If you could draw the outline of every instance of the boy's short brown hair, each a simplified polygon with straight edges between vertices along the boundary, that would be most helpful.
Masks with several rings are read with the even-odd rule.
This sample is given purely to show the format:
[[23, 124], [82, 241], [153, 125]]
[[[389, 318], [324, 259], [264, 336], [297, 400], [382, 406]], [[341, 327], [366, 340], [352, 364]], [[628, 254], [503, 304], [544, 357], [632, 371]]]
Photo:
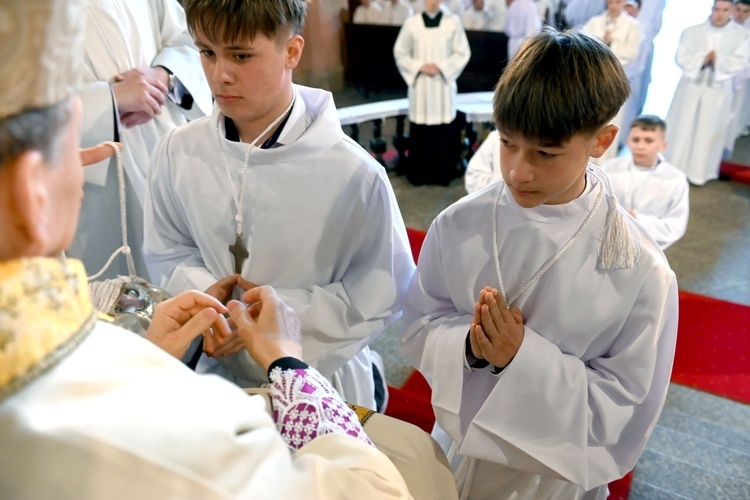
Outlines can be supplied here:
[[307, 0], [183, 0], [188, 28], [193, 37], [198, 29], [213, 43], [233, 43], [253, 40], [260, 33], [270, 40], [281, 36], [286, 41], [286, 36], [299, 33], [303, 30], [307, 7]]
[[497, 128], [508, 133], [516, 133], [542, 144], [561, 145], [577, 134], [591, 135], [595, 133], [615, 116], [629, 95], [630, 87], [622, 66], [609, 48], [601, 42], [589, 35], [574, 31], [560, 32], [547, 26], [541, 33], [527, 40], [505, 70], [496, 86], [493, 107], [493, 115]]
[[661, 118], [655, 115], [651, 115], [643, 114], [645, 115], [640, 115], [633, 120], [631, 124], [631, 129], [636, 127], [647, 131], [656, 130], [661, 130], [664, 134], [666, 131], [666, 122]]

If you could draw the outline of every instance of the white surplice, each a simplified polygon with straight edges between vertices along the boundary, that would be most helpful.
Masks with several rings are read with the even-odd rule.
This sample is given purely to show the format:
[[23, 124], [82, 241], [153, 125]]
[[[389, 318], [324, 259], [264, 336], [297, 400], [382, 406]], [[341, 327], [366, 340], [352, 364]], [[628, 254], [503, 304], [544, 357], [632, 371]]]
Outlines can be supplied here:
[[636, 219], [649, 233], [663, 250], [669, 247], [685, 234], [689, 217], [689, 184], [683, 172], [660, 157], [655, 166], [643, 167], [635, 165], [631, 154], [605, 162], [602, 166], [611, 179], [613, 191], [618, 201], [625, 209], [636, 213]]
[[461, 18], [462, 24], [465, 30], [470, 31], [489, 31], [491, 26], [493, 15], [492, 11], [485, 7], [481, 10], [477, 10], [473, 8], [469, 9], [462, 13]]
[[[614, 19], [610, 18], [607, 11], [602, 14], [594, 17], [587, 22], [583, 29], [603, 40], [607, 32], [611, 33], [611, 39], [610, 48], [622, 66], [631, 81], [635, 78], [633, 74], [638, 61], [643, 36], [639, 23], [636, 19], [624, 12]], [[606, 152], [599, 159], [592, 159], [596, 163], [601, 164], [606, 161], [617, 156], [620, 139], [623, 135], [622, 130], [630, 125], [625, 122], [628, 111], [628, 101], [625, 102], [611, 122], [619, 127], [616, 138]]]
[[[684, 171], [692, 184], [702, 185], [710, 180], [718, 178], [722, 153], [728, 132], [734, 95], [733, 78], [747, 67], [750, 54], [750, 36], [748, 30], [731, 21], [722, 27], [713, 26], [709, 19], [703, 23], [688, 28], [682, 33], [676, 55], [676, 62], [683, 71], [666, 117], [668, 145], [664, 155], [668, 161]], [[705, 57], [712, 50], [716, 51], [716, 61], [714, 69], [702, 68]]]
[[322, 435], [292, 454], [279, 433], [260, 396], [250, 397], [237, 387], [216, 377], [198, 375], [143, 338], [101, 321], [73, 352], [27, 386], [0, 403], [0, 480], [3, 498], [149, 499], [310, 498], [327, 499], [345, 497], [354, 490], [360, 499], [409, 498], [405, 484], [390, 461], [374, 447], [345, 434]]
[[533, 0], [514, 0], [507, 10], [505, 21], [504, 31], [508, 38], [508, 60], [510, 61], [517, 52], [524, 39], [541, 31], [542, 21], [539, 15], [539, 9]]
[[[81, 147], [90, 147], [101, 142], [115, 140], [115, 129], [119, 130], [128, 194], [128, 235], [138, 274], [147, 277], [140, 250], [143, 239], [142, 213], [150, 154], [161, 137], [188, 119], [203, 116], [211, 111], [211, 94], [202, 70], [199, 54], [187, 32], [184, 12], [178, 3], [170, 0], [87, 0], [86, 8], [87, 19], [84, 36], [84, 86], [81, 92], [84, 108], [81, 135]], [[85, 193], [76, 236], [67, 254], [83, 261], [89, 274], [97, 273], [121, 242], [120, 216], [116, 164], [113, 158], [85, 168], [84, 173], [86, 178]], [[188, 111], [169, 100], [157, 115], [147, 123], [130, 128], [120, 127], [111, 85], [116, 76], [134, 68], [163, 66], [172, 72], [195, 100]], [[106, 277], [128, 274], [124, 257], [114, 261]]]
[[493, 258], [493, 205], [497, 202], [497, 247], [504, 288], [510, 300], [571, 239], [593, 208], [602, 186], [589, 174], [587, 192], [569, 203], [525, 209], [516, 204], [502, 180], [462, 199], [441, 213], [430, 227], [405, 304], [406, 328], [402, 338], [402, 355], [426, 377], [432, 387], [432, 402], [437, 421], [436, 439], [444, 432], [456, 443], [458, 454], [476, 459], [460, 480], [466, 480], [470, 499], [522, 498], [576, 498], [588, 491], [592, 497], [605, 498], [606, 484], [631, 471], [656, 423], [666, 397], [676, 340], [678, 296], [675, 276], [654, 240], [641, 228], [643, 251], [634, 269], [598, 270], [598, 246], [604, 229], [609, 197], [605, 197], [585, 230], [562, 257], [512, 304], [520, 309], [524, 319], [524, 339], [514, 359], [496, 376], [491, 368], [469, 369], [465, 357], [466, 341], [480, 289], [499, 286]]
[[502, 179], [502, 174], [500, 170], [500, 156], [499, 151], [500, 145], [499, 141], [500, 137], [497, 129], [490, 132], [469, 161], [464, 177], [466, 191], [470, 194], [498, 180]]
[[372, 1], [368, 7], [362, 4], [355, 9], [352, 21], [355, 24], [382, 24], [382, 16], [383, 12], [381, 6], [374, 0]]
[[[253, 150], [249, 157], [243, 211], [242, 241], [249, 253], [241, 275], [254, 284], [272, 285], [299, 316], [302, 325], [304, 359], [332, 381], [348, 402], [374, 409], [372, 370], [368, 344], [401, 314], [402, 298], [414, 268], [405, 228], [391, 185], [383, 168], [342, 131], [330, 92], [295, 85], [298, 97], [278, 141], [280, 147]], [[242, 184], [241, 166], [248, 145], [226, 140], [223, 117], [217, 107], [211, 117], [197, 120], [168, 134], [154, 153], [145, 213], [146, 236], [143, 250], [152, 276], [172, 293], [189, 289], [204, 290], [221, 278], [233, 274], [234, 260], [227, 246], [235, 242], [235, 207], [217, 139], [216, 123], [235, 187]], [[244, 350], [209, 368], [245, 387], [256, 386], [266, 378]]]
[[[467, 37], [459, 17], [442, 11], [442, 15], [439, 26], [432, 28], [426, 28], [421, 14], [414, 15], [405, 21], [395, 42], [393, 52], [397, 67], [408, 88], [409, 110], [409, 120], [420, 125], [432, 125], [449, 124], [455, 119], [457, 111], [455, 102], [457, 91], [456, 81], [469, 61], [471, 55]], [[419, 72], [424, 63], [435, 63], [439, 68], [439, 73], [433, 77]]]
[[394, 3], [390, 0], [385, 0], [382, 6], [382, 11], [381, 24], [397, 26], [401, 26], [405, 20], [413, 14], [410, 4], [404, 0], [398, 0]]

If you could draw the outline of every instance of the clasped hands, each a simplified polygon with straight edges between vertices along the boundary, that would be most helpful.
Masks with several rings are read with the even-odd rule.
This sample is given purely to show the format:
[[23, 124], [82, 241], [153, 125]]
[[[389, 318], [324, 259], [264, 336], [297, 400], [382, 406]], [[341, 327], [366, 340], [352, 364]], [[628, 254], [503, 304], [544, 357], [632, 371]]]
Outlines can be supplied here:
[[504, 298], [496, 289], [486, 287], [480, 291], [479, 296], [474, 308], [474, 316], [470, 327], [469, 336], [471, 350], [474, 357], [479, 360], [485, 360], [494, 366], [501, 369], [506, 367], [518, 352], [524, 337], [524, 325], [521, 311], [516, 307], [508, 308]]
[[166, 104], [166, 96], [168, 89], [169, 73], [162, 67], [156, 66], [148, 68], [135, 68], [120, 74], [115, 77], [112, 87], [121, 123], [127, 128], [146, 123], [161, 112], [161, 108]]

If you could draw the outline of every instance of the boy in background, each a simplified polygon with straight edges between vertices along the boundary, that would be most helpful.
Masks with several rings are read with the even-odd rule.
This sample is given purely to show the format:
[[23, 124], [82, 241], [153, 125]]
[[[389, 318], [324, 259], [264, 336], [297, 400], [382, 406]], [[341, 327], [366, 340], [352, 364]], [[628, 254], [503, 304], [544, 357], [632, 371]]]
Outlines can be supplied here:
[[619, 202], [649, 233], [664, 251], [686, 233], [689, 215], [689, 184], [685, 175], [681, 170], [667, 162], [661, 154], [666, 147], [666, 124], [661, 118], [651, 115], [641, 115], [632, 122], [627, 144], [631, 154], [608, 160], [602, 167], [610, 177], [614, 194]]

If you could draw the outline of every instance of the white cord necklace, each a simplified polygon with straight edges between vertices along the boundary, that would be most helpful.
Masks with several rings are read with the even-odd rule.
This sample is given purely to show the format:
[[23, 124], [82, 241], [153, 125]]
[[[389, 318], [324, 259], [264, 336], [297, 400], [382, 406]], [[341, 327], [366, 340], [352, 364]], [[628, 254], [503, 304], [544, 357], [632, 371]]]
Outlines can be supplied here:
[[222, 116], [220, 113], [217, 119], [216, 130], [219, 147], [223, 164], [230, 186], [236, 210], [236, 214], [234, 218], [236, 225], [236, 238], [234, 243], [228, 247], [234, 259], [234, 272], [238, 274], [242, 273], [242, 267], [245, 260], [249, 257], [249, 253], [244, 245], [242, 237], [242, 227], [243, 219], [242, 210], [244, 199], [249, 158], [251, 152], [258, 142], [271, 130], [282, 121], [291, 110], [296, 99], [296, 92], [293, 91], [293, 96], [287, 108], [272, 122], [266, 128], [256, 139], [251, 142], [245, 152], [242, 168], [241, 183], [239, 192], [238, 193], [233, 181], [230, 167], [227, 161], [223, 147], [220, 126]]
[[509, 307], [530, 287], [539, 280], [544, 273], [568, 250], [579, 237], [593, 218], [599, 207], [603, 198], [604, 192], [604, 188], [602, 185], [596, 198], [592, 209], [578, 230], [564, 246], [537, 271], [515, 295], [509, 301], [507, 299], [500, 268], [498, 241], [498, 230], [497, 209], [502, 193], [505, 188], [504, 182], [498, 193], [493, 209], [493, 243], [494, 261], [496, 273], [499, 285], [499, 290]]

